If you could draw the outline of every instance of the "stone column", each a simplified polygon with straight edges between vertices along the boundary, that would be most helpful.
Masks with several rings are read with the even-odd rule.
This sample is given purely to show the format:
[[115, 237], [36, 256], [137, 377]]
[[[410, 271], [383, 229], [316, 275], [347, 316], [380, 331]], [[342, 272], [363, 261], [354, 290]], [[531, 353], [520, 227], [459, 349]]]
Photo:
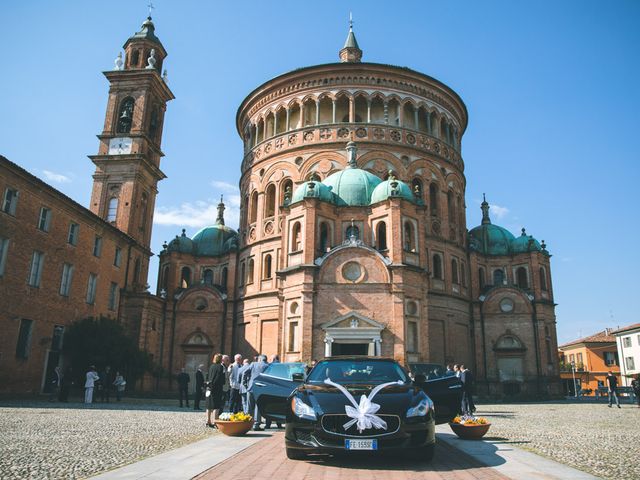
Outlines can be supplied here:
[[355, 122], [355, 102], [353, 97], [349, 97], [349, 120], [350, 124]]
[[316, 107], [316, 122], [315, 120], [316, 125], [319, 125], [320, 123], [320, 101], [318, 100], [317, 99], [315, 103]]
[[370, 99], [367, 99], [367, 123], [371, 123], [371, 105], [372, 103]]
[[332, 99], [332, 123], [336, 124], [336, 107], [337, 109], [336, 103], [336, 99]]
[[325, 341], [324, 339], [325, 347], [325, 357], [330, 357], [332, 353], [332, 344], [334, 340], [333, 338], [328, 335], [325, 335]]
[[388, 103], [385, 99], [384, 104], [384, 123], [387, 124], [389, 123], [388, 110]]

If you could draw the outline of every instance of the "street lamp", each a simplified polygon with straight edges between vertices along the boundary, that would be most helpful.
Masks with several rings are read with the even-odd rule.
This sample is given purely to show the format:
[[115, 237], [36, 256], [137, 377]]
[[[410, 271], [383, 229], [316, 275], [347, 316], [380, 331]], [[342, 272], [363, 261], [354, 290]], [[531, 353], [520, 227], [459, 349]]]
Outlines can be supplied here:
[[575, 375], [575, 361], [571, 361], [570, 364], [571, 364], [573, 381], [574, 387], [574, 395], [576, 399], [578, 397], [578, 393], [576, 380]]

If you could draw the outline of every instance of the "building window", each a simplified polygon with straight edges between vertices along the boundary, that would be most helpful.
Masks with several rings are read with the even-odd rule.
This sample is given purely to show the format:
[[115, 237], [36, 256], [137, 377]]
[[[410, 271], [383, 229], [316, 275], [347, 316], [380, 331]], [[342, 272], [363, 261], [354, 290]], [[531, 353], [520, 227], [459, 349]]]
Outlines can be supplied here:
[[68, 297], [70, 293], [74, 267], [70, 264], [66, 263], [63, 266], [61, 281], [59, 293], [63, 296]]
[[329, 228], [326, 222], [321, 222], [320, 225], [319, 253], [319, 257], [323, 255], [330, 249], [329, 236]]
[[94, 304], [96, 295], [97, 279], [97, 275], [91, 272], [89, 275], [87, 288], [86, 301], [87, 304]]
[[360, 238], [359, 227], [354, 225], [350, 225], [346, 230], [345, 239], [350, 241], [352, 237], [356, 239], [357, 240]]
[[134, 106], [135, 102], [132, 97], [127, 97], [121, 102], [117, 122], [117, 133], [129, 133], [131, 129], [133, 116]]
[[246, 283], [248, 284], [252, 284], [254, 280], [254, 259], [250, 258], [248, 262], [247, 277]]
[[0, 276], [3, 276], [5, 268], [7, 256], [8, 256], [9, 243], [9, 239], [3, 238], [0, 237]]
[[378, 250], [383, 251], [387, 250], [387, 235], [386, 222], [382, 221], [377, 224], [377, 238]]
[[21, 359], [28, 359], [31, 344], [33, 325], [34, 324], [33, 320], [21, 319], [20, 324], [16, 348], [16, 358]]
[[418, 352], [418, 327], [417, 322], [409, 321], [407, 325], [407, 352]]
[[267, 186], [266, 193], [265, 217], [271, 217], [275, 215], [276, 201], [276, 189], [275, 184], [271, 184]]
[[299, 335], [298, 332], [299, 325], [297, 321], [293, 321], [289, 323], [288, 348], [288, 352], [295, 352], [299, 351], [298, 342]]
[[635, 366], [634, 357], [626, 357], [625, 360], [626, 369], [629, 371], [631, 371], [635, 370]]
[[499, 286], [504, 284], [505, 275], [503, 270], [501, 269], [495, 269], [493, 273], [493, 282], [494, 286]]
[[516, 282], [518, 287], [523, 289], [527, 289], [528, 287], [528, 278], [527, 271], [525, 267], [518, 267], [516, 270]]
[[411, 252], [415, 252], [416, 249], [413, 224], [409, 221], [405, 221], [404, 226], [404, 245], [405, 251]]
[[49, 231], [51, 219], [51, 210], [45, 207], [41, 207], [38, 221], [37, 228], [42, 231], [47, 232]]
[[268, 253], [264, 258], [263, 278], [266, 279], [271, 279], [272, 277], [272, 256]]
[[99, 257], [101, 256], [102, 244], [102, 237], [98, 236], [95, 236], [94, 242], [93, 253], [94, 256]]
[[454, 223], [455, 221], [455, 210], [454, 197], [453, 193], [450, 189], [447, 193], [447, 204], [448, 218], [450, 223]]
[[189, 267], [185, 266], [181, 269], [181, 288], [188, 288], [191, 282], [191, 271]]
[[221, 275], [221, 285], [224, 291], [227, 287], [228, 271], [227, 267], [223, 267]]
[[583, 363], [583, 358], [582, 353], [577, 353], [576, 358], [578, 364], [582, 365]]
[[79, 224], [74, 223], [70, 223], [69, 227], [68, 236], [68, 243], [73, 246], [77, 245], [79, 234]]
[[604, 352], [604, 360], [606, 365], [609, 366], [613, 366], [618, 365], [617, 354], [617, 352]]
[[548, 289], [546, 275], [545, 269], [542, 267], [540, 267], [539, 271], [541, 290], [544, 291], [548, 291]]
[[162, 269], [162, 272], [160, 284], [160, 289], [164, 291], [166, 295], [168, 285], [169, 266], [165, 265]]
[[117, 217], [118, 203], [118, 198], [116, 197], [112, 197], [111, 199], [110, 197], [108, 204], [107, 217], [107, 221], [110, 222], [115, 222]]
[[122, 252], [121, 248], [116, 246], [115, 248], [114, 259], [113, 265], [116, 267], [120, 267], [121, 266], [122, 258]]
[[34, 251], [32, 257], [30, 268], [28, 283], [31, 286], [36, 287], [40, 286], [42, 272], [44, 260], [44, 253], [38, 251]]
[[258, 199], [258, 192], [254, 191], [251, 195], [250, 207], [249, 214], [249, 223], [254, 223], [257, 221]]
[[623, 347], [628, 348], [629, 348], [632, 346], [631, 337], [629, 336], [625, 337], [624, 336], [622, 340], [623, 342]]
[[203, 278], [203, 283], [207, 285], [213, 285], [213, 270], [209, 269], [205, 269], [204, 271]]
[[459, 284], [459, 280], [458, 263], [456, 259], [452, 259], [451, 262], [451, 268], [452, 272], [451, 273], [452, 279], [452, 283], [455, 284]]
[[432, 258], [433, 270], [433, 278], [441, 280], [443, 279], [442, 262], [440, 255], [436, 254], [434, 254]]
[[108, 309], [112, 311], [116, 310], [118, 295], [118, 284], [114, 282], [111, 282], [109, 291], [108, 304]]
[[438, 216], [438, 189], [437, 184], [431, 183], [429, 186], [429, 193], [430, 213], [434, 216]]
[[482, 267], [481, 266], [478, 270], [478, 272], [479, 286], [481, 290], [485, 288], [486, 282], [485, 273], [485, 269]]
[[2, 212], [15, 216], [16, 209], [17, 205], [18, 195], [18, 191], [10, 188], [7, 188], [4, 193], [2, 208]]
[[292, 228], [292, 232], [290, 246], [292, 252], [297, 252], [301, 250], [301, 226], [299, 222], [295, 222]]

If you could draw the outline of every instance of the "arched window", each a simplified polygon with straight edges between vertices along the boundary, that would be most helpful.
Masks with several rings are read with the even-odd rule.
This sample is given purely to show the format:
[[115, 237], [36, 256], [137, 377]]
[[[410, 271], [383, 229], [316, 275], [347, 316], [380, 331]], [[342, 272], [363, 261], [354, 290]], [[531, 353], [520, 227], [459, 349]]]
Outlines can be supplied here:
[[287, 179], [282, 182], [281, 187], [281, 191], [280, 195], [281, 199], [280, 201], [281, 205], [288, 205], [292, 199], [293, 191], [293, 183], [291, 179]]
[[544, 291], [548, 291], [546, 272], [544, 268], [540, 267], [539, 271], [541, 290]]
[[387, 107], [388, 115], [388, 124], [398, 126], [400, 126], [400, 104], [396, 99], [391, 99], [388, 103], [388, 109]]
[[203, 279], [203, 283], [207, 285], [213, 285], [213, 271], [210, 269], [205, 269], [204, 272]]
[[135, 67], [137, 67], [139, 63], [139, 59], [140, 55], [139, 54], [139, 50], [134, 50], [132, 53], [131, 57], [130, 66]]
[[266, 193], [265, 217], [271, 217], [275, 215], [276, 201], [276, 189], [275, 184], [270, 184], [267, 186]]
[[414, 234], [414, 230], [412, 222], [408, 221], [404, 221], [404, 249], [409, 252], [415, 252], [416, 248]]
[[254, 259], [250, 258], [248, 262], [247, 274], [247, 278], [246, 283], [248, 284], [252, 284], [254, 279]]
[[368, 106], [366, 98], [360, 95], [355, 98], [354, 104], [355, 116], [354, 121], [359, 123], [362, 122], [367, 122], [368, 118]]
[[330, 247], [329, 234], [329, 228], [326, 222], [321, 222], [320, 225], [319, 249], [319, 254], [324, 255], [328, 251]]
[[360, 236], [359, 227], [354, 225], [350, 225], [346, 230], [345, 234], [346, 240], [350, 240], [352, 236], [357, 240], [361, 237]]
[[448, 142], [448, 124], [444, 118], [442, 118], [440, 124], [440, 138], [445, 141]]
[[450, 223], [454, 223], [455, 221], [455, 210], [454, 197], [453, 193], [450, 189], [447, 193], [447, 200], [448, 218]]
[[378, 250], [382, 251], [387, 250], [387, 231], [386, 224], [383, 220], [377, 224], [377, 235], [376, 233], [377, 238]]
[[349, 123], [349, 99], [344, 95], [340, 95], [336, 100], [336, 111], [335, 118], [336, 122]]
[[384, 100], [377, 95], [371, 102], [371, 123], [385, 124], [385, 115]]
[[529, 288], [528, 287], [528, 278], [527, 271], [525, 267], [518, 267], [516, 271], [516, 279], [518, 287], [525, 289]]
[[263, 278], [266, 279], [271, 279], [272, 277], [272, 257], [269, 253], [264, 257], [263, 274]]
[[249, 223], [254, 223], [257, 221], [258, 199], [258, 192], [254, 191], [251, 195], [250, 207], [249, 212]]
[[275, 122], [274, 118], [274, 114], [271, 112], [269, 112], [266, 117], [265, 120], [265, 138], [269, 138], [273, 137], [275, 132], [274, 129]]
[[302, 250], [301, 239], [301, 224], [297, 221], [293, 226], [291, 235], [290, 244], [290, 248], [292, 252], [296, 252]]
[[412, 181], [412, 190], [414, 195], [416, 199], [422, 200], [423, 196], [423, 185], [421, 180], [415, 177]]
[[181, 288], [188, 288], [191, 282], [191, 271], [189, 267], [186, 266], [181, 269]]
[[406, 102], [403, 107], [403, 127], [413, 129], [417, 129], [416, 120], [416, 111], [414, 106], [410, 102]]
[[117, 133], [129, 133], [131, 129], [132, 124], [135, 101], [132, 97], [127, 97], [121, 102], [119, 112], [118, 110], [117, 129]]
[[109, 199], [108, 206], [107, 217], [107, 221], [111, 222], [115, 222], [117, 217], [118, 202], [118, 198], [117, 197], [113, 197]]
[[442, 261], [440, 255], [434, 254], [432, 258], [433, 270], [433, 278], [441, 280], [443, 279]]
[[315, 100], [311, 99], [307, 99], [303, 104], [304, 110], [304, 119], [303, 126], [308, 126], [316, 124], [316, 109], [317, 111]]
[[455, 284], [459, 284], [459, 280], [458, 263], [456, 259], [452, 259], [451, 262], [451, 269], [452, 283]]
[[478, 270], [478, 275], [479, 287], [481, 290], [485, 288], [486, 284], [485, 269], [481, 266]]
[[438, 216], [438, 187], [436, 183], [430, 183], [429, 188], [429, 197], [430, 209], [431, 215]]
[[240, 271], [240, 275], [239, 279], [240, 285], [244, 285], [245, 281], [246, 273], [245, 262], [241, 263]]
[[166, 292], [168, 288], [168, 284], [169, 266], [165, 265], [162, 270], [162, 272], [160, 284], [160, 289], [165, 291]]
[[501, 269], [495, 269], [493, 273], [493, 282], [494, 286], [500, 286], [504, 284], [505, 275], [503, 270]]

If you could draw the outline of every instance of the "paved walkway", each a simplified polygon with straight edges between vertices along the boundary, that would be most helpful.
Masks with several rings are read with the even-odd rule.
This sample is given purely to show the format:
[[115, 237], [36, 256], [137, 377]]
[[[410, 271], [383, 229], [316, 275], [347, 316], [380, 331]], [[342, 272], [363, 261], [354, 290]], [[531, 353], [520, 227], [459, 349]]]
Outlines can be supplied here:
[[140, 461], [93, 477], [94, 480], [132, 480], [136, 479], [155, 480], [186, 480], [191, 478], [227, 459], [232, 458], [247, 448], [264, 439], [270, 437], [272, 432], [251, 432], [245, 437], [228, 437], [220, 434]]
[[271, 479], [300, 479], [353, 480], [405, 480], [409, 479], [442, 480], [462, 480], [483, 479], [500, 480], [509, 478], [458, 451], [443, 441], [437, 444], [434, 461], [429, 464], [386, 455], [381, 457], [360, 456], [356, 458], [319, 456], [315, 459], [300, 461], [287, 460], [285, 452], [283, 433], [279, 432], [269, 439], [265, 440], [245, 451], [234, 456], [196, 477], [199, 480], [216, 480], [223, 478], [236, 480]]

